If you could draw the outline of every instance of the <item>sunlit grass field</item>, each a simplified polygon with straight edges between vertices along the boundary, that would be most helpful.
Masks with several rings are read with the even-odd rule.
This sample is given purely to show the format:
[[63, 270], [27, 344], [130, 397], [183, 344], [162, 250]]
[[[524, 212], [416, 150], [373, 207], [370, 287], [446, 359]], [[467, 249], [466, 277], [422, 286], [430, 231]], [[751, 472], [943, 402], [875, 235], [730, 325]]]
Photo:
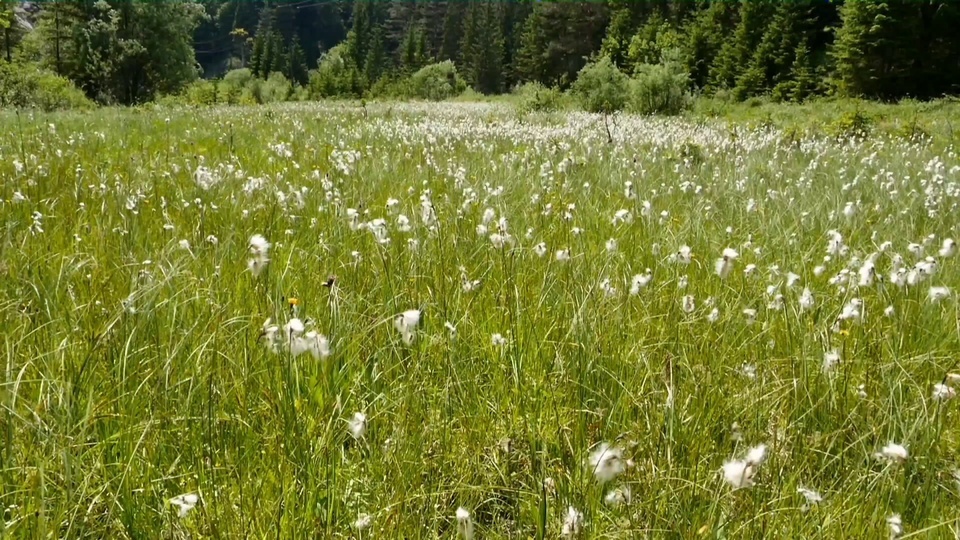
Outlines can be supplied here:
[[834, 138], [710, 120], [601, 117], [572, 112], [522, 116], [508, 104], [297, 104], [258, 108], [101, 110], [87, 114], [0, 114], [0, 500], [4, 538], [955, 538], [960, 527], [960, 418], [954, 398], [960, 380], [960, 325], [958, 321], [960, 160], [946, 136]]

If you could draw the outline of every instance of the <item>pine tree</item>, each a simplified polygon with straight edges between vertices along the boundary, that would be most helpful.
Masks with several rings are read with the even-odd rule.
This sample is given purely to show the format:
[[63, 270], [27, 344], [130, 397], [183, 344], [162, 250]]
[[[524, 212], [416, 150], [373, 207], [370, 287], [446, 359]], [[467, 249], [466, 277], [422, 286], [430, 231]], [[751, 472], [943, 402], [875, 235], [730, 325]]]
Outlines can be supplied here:
[[387, 54], [385, 49], [384, 36], [384, 30], [378, 25], [373, 31], [371, 36], [366, 58], [363, 65], [364, 67], [363, 73], [368, 85], [372, 84], [377, 81], [387, 68]]
[[408, 28], [404, 37], [401, 47], [400, 68], [407, 73], [412, 73], [419, 69], [423, 64], [425, 41], [425, 33], [419, 25], [415, 26], [411, 24]]
[[307, 83], [308, 79], [308, 71], [303, 50], [298, 36], [294, 36], [289, 49], [288, 58], [288, 68], [286, 72], [287, 77], [292, 82], [297, 83], [302, 85]]
[[737, 5], [731, 2], [712, 2], [693, 19], [689, 22], [684, 31], [686, 36], [684, 54], [685, 64], [690, 76], [692, 84], [700, 89], [706, 87], [709, 81], [710, 70], [724, 42], [724, 37], [733, 31]]
[[286, 47], [283, 41], [283, 38], [279, 31], [274, 31], [270, 33], [269, 41], [270, 61], [268, 70], [264, 74], [264, 78], [268, 78], [270, 74], [275, 72], [284, 73], [288, 70], [289, 62], [286, 52]]
[[838, 30], [833, 55], [835, 63], [835, 83], [839, 92], [843, 95], [853, 96], [864, 95], [876, 95], [881, 87], [878, 82], [884, 70], [883, 60], [878, 56], [884, 27], [892, 23], [887, 15], [888, 7], [886, 3], [861, 0], [850, 0], [841, 7], [842, 24]]
[[250, 64], [251, 71], [255, 76], [263, 78], [267, 76], [272, 64], [272, 52], [271, 33], [273, 30], [273, 23], [272, 12], [269, 8], [264, 10], [261, 14], [257, 29], [254, 37], [254, 41]]
[[[710, 86], [716, 89], [724, 88], [733, 89], [744, 71], [750, 66], [750, 61], [763, 35], [766, 25], [769, 21], [773, 5], [764, 2], [742, 1], [739, 6], [739, 20], [732, 39], [725, 40], [710, 71]], [[763, 78], [756, 72], [744, 80], [744, 88]]]
[[438, 60], [458, 60], [460, 56], [460, 46], [463, 36], [462, 28], [465, 11], [465, 4], [459, 1], [454, 0], [447, 3], [447, 8], [443, 23], [443, 31]]

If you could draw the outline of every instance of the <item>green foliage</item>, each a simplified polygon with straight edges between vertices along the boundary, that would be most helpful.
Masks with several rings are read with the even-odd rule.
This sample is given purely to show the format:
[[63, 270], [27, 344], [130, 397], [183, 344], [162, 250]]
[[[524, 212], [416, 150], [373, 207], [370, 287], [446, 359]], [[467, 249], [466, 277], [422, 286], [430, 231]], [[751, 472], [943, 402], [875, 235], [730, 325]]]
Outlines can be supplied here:
[[92, 108], [93, 104], [71, 81], [35, 65], [12, 63], [0, 60], [0, 108], [33, 108], [45, 111]]
[[461, 45], [461, 68], [467, 83], [479, 92], [486, 94], [502, 92], [503, 78], [503, 40], [496, 11], [497, 4], [493, 2], [471, 2], [466, 15], [465, 31]]
[[857, 108], [857, 109], [843, 114], [827, 127], [827, 133], [838, 139], [857, 138], [864, 138], [869, 135], [875, 122], [874, 118]]
[[287, 101], [293, 93], [293, 88], [291, 82], [282, 73], [274, 72], [263, 82], [261, 89], [261, 98], [263, 103], [270, 103]]
[[340, 45], [327, 52], [322, 58], [317, 69], [310, 72], [308, 86], [310, 95], [315, 98], [329, 98], [333, 97], [342, 98], [360, 97], [362, 91], [361, 76], [356, 66], [348, 56], [349, 49], [344, 45]]
[[[830, 93], [881, 99], [930, 98], [960, 90], [960, 3], [894, 0], [833, 2], [814, 0], [775, 2], [757, 0], [703, 2], [610, 0], [605, 2], [372, 2], [364, 0], [304, 3], [215, 0], [150, 2], [145, 0], [70, 0], [26, 3], [0, 0], [0, 55], [36, 63], [70, 79], [89, 96], [103, 103], [138, 103], [163, 94], [175, 94], [198, 77], [197, 59], [206, 78], [214, 78], [225, 70], [246, 67], [260, 80], [277, 71], [295, 84], [307, 85], [312, 96], [407, 95], [404, 79], [435, 59], [453, 61], [466, 83], [482, 94], [498, 94], [523, 82], [534, 81], [567, 90], [587, 62], [605, 56], [629, 76], [640, 66], [657, 65], [673, 54], [689, 76], [691, 86], [703, 94], [721, 94], [741, 101], [762, 96], [777, 101], [800, 101]], [[330, 51], [339, 48], [343, 66], [321, 65]], [[237, 88], [226, 86], [217, 91], [228, 102], [239, 100]]]
[[627, 56], [628, 64], [634, 69], [641, 65], [657, 64], [661, 62], [665, 51], [679, 49], [682, 45], [683, 37], [675, 27], [659, 17], [654, 16], [631, 38]]
[[255, 78], [251, 70], [246, 68], [228, 71], [224, 76], [223, 79], [217, 82], [217, 102], [225, 104], [238, 104], [243, 91], [247, 86], [260, 83]]
[[453, 62], [445, 61], [423, 67], [410, 77], [410, 91], [412, 97], [434, 101], [449, 99], [458, 95], [466, 89], [467, 85], [460, 77]]
[[516, 89], [515, 93], [519, 97], [518, 108], [521, 112], [553, 112], [559, 110], [563, 104], [563, 95], [561, 91], [555, 88], [547, 87], [538, 82], [531, 82], [522, 85]]
[[218, 91], [217, 86], [214, 82], [206, 80], [200, 80], [189, 85], [185, 90], [185, 98], [187, 103], [191, 105], [213, 105], [217, 103], [218, 99]]
[[691, 106], [692, 99], [688, 92], [689, 82], [689, 77], [686, 72], [664, 64], [642, 64], [636, 67], [636, 72], [629, 83], [629, 111], [641, 114], [677, 115]]
[[[611, 122], [616, 144], [578, 115], [532, 115], [518, 128], [513, 110], [471, 104], [295, 104], [265, 109], [107, 109], [79, 114], [0, 114], [0, 192], [4, 230], [0, 290], [3, 331], [0, 447], [5, 539], [84, 538], [458, 539], [456, 508], [464, 506], [482, 539], [560, 538], [568, 504], [585, 515], [577, 540], [651, 538], [716, 540], [886, 538], [886, 516], [901, 512], [907, 538], [954, 538], [960, 402], [935, 400], [935, 385], [955, 381], [959, 268], [955, 258], [939, 257], [937, 273], [913, 288], [884, 282], [840, 288], [830, 282], [892, 241], [877, 263], [878, 275], [889, 276], [898, 254], [915, 263], [906, 244], [956, 238], [955, 141], [943, 134], [960, 116], [959, 103], [861, 104], [871, 118], [915, 117], [934, 137], [923, 145], [874, 134], [862, 144], [839, 144], [815, 133], [778, 131], [786, 124], [820, 125], [853, 105], [840, 99], [793, 104], [731, 105], [730, 121], [618, 118]], [[761, 442], [769, 444], [764, 463], [749, 467], [751, 486], [735, 490], [718, 470]], [[615, 445], [617, 478], [603, 483], [588, 466], [603, 441]], [[273, 244], [263, 273], [249, 270], [250, 238], [259, 233]], [[882, 463], [873, 456], [891, 441], [910, 448], [906, 460]], [[290, 350], [322, 335], [330, 339], [330, 356]], [[424, 310], [409, 344], [404, 344], [402, 311]], [[714, 272], [724, 246], [740, 252], [726, 278]], [[184, 493], [198, 494], [198, 506], [180, 517], [170, 499]], [[839, 254], [823, 260], [831, 228], [843, 235]], [[803, 512], [800, 485], [826, 495]], [[611, 504], [608, 492], [631, 487], [631, 504]], [[862, 319], [840, 317], [854, 297], [862, 300]], [[953, 294], [938, 303], [928, 299], [928, 287], [943, 285]], [[366, 413], [366, 430], [347, 432], [354, 412]], [[673, 256], [683, 244], [692, 248], [691, 265]], [[501, 231], [517, 239], [500, 247], [489, 236]], [[822, 361], [835, 349], [842, 358], [832, 369]], [[288, 323], [295, 315], [308, 326], [301, 333]], [[367, 514], [372, 527], [360, 531], [354, 523]], [[651, 282], [631, 290], [648, 267]], [[751, 128], [760, 117], [773, 129]], [[570, 261], [554, 257], [569, 247]]]
[[197, 78], [194, 50], [191, 43], [191, 33], [203, 15], [196, 4], [185, 2], [119, 2], [114, 5], [104, 0], [88, 4], [69, 2], [51, 2], [44, 8], [36, 32], [34, 49], [43, 65], [71, 79], [90, 96], [103, 103], [137, 103], [165, 93], [175, 93]]
[[601, 113], [610, 113], [621, 110], [626, 106], [630, 95], [629, 78], [618, 69], [609, 58], [605, 57], [597, 61], [586, 65], [580, 72], [576, 81], [570, 90], [583, 108], [588, 112]]

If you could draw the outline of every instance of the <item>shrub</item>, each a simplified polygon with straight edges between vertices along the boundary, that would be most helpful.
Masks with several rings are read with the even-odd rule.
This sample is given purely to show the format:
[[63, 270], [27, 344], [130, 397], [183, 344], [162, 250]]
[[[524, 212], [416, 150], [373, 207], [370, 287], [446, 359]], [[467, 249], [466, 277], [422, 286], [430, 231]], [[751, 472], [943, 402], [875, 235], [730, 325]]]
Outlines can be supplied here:
[[310, 72], [308, 78], [308, 87], [310, 96], [314, 98], [349, 97], [359, 97], [362, 87], [360, 74], [355, 65], [349, 60], [343, 45], [337, 45], [322, 56], [317, 69]]
[[388, 74], [383, 76], [374, 83], [365, 94], [372, 98], [404, 98], [413, 97], [413, 93], [410, 84], [410, 77], [400, 77]]
[[282, 102], [288, 100], [293, 90], [291, 83], [281, 72], [273, 72], [268, 76], [267, 80], [262, 83], [261, 90], [261, 97], [262, 103]]
[[31, 64], [8, 63], [0, 60], [0, 108], [34, 108], [46, 111], [93, 108], [94, 104], [69, 80]]
[[192, 105], [213, 105], [217, 103], [217, 86], [214, 82], [206, 80], [200, 80], [194, 82], [187, 86], [184, 92], [187, 104]]
[[455, 65], [450, 60], [428, 65], [415, 72], [411, 77], [409, 90], [412, 97], [435, 101], [447, 99], [457, 96], [466, 89], [466, 84], [459, 76]]
[[226, 81], [227, 80], [222, 80], [216, 83], [216, 99], [218, 103], [232, 104], [237, 104], [243, 89], [243, 87]]
[[521, 112], [551, 112], [560, 109], [562, 105], [562, 94], [558, 89], [547, 87], [538, 82], [531, 82], [520, 86], [515, 92], [520, 98], [518, 107]]
[[680, 113], [691, 105], [692, 101], [691, 97], [687, 91], [689, 80], [687, 73], [672, 69], [668, 65], [656, 64], [642, 64], [637, 67], [636, 74], [630, 82], [630, 100], [629, 107], [631, 111], [641, 114], [654, 114], [675, 115]]
[[583, 108], [589, 112], [600, 113], [611, 113], [623, 109], [627, 104], [629, 93], [629, 78], [618, 69], [607, 56], [598, 61], [588, 64], [580, 71], [571, 91]]
[[827, 127], [828, 133], [838, 139], [857, 138], [862, 138], [867, 136], [870, 132], [875, 120], [858, 109], [857, 110], [845, 113]]
[[250, 69], [245, 68], [228, 71], [223, 77], [222, 82], [241, 88], [244, 87], [254, 79], [254, 75]]

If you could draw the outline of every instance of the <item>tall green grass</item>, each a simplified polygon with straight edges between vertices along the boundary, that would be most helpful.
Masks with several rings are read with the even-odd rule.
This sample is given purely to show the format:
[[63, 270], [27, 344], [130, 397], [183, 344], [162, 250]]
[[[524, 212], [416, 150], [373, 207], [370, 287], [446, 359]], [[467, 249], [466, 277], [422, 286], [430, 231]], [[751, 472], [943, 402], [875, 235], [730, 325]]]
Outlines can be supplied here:
[[[933, 402], [932, 386], [960, 366], [956, 300], [928, 301], [929, 285], [959, 286], [956, 260], [937, 256], [941, 239], [956, 236], [958, 158], [946, 138], [907, 139], [875, 132], [864, 139], [786, 136], [773, 128], [701, 121], [595, 117], [576, 113], [520, 116], [504, 105], [300, 104], [254, 108], [144, 109], [0, 116], [0, 336], [0, 501], [9, 538], [348, 538], [451, 538], [457, 534], [456, 508], [465, 507], [482, 538], [557, 538], [568, 505], [584, 513], [583, 538], [879, 538], [887, 535], [886, 517], [899, 513], [910, 538], [952, 538], [957, 524], [959, 439], [955, 401]], [[916, 287], [833, 285], [828, 280], [890, 239], [894, 246], [877, 260], [878, 275], [888, 276], [892, 251], [915, 263], [906, 245], [936, 235], [925, 251], [939, 260], [939, 273]], [[267, 317], [281, 327], [293, 316], [290, 298], [298, 301], [297, 315], [331, 340], [333, 354], [325, 360], [268, 351], [260, 334]], [[722, 481], [720, 466], [758, 443], [769, 447], [753, 487], [734, 491]], [[600, 486], [585, 462], [601, 441], [616, 445], [632, 463], [616, 481]], [[247, 271], [248, 239], [262, 233], [272, 244], [269, 266], [258, 278]], [[360, 223], [385, 217], [391, 242], [380, 245], [368, 229], [351, 230], [346, 209], [357, 209]], [[393, 325], [396, 314], [422, 309], [416, 341], [407, 347]], [[904, 464], [887, 464], [873, 456], [891, 440], [909, 448]], [[713, 263], [728, 246], [740, 252], [733, 274], [721, 281]], [[833, 327], [844, 304], [863, 299], [864, 320]], [[823, 262], [830, 229], [840, 231], [849, 253]], [[168, 500], [183, 493], [198, 493], [201, 502], [182, 519]], [[488, 237], [502, 216], [514, 241], [498, 250]], [[367, 416], [366, 434], [355, 441], [346, 428], [355, 411]], [[650, 268], [654, 279], [636, 297], [629, 294], [631, 277]], [[630, 505], [605, 505], [604, 495], [626, 485], [632, 493]], [[805, 511], [800, 486], [820, 491], [824, 501]], [[842, 358], [833, 373], [822, 373], [823, 354], [835, 348]], [[432, 230], [420, 218], [426, 194], [438, 219]], [[668, 261], [682, 244], [694, 252], [689, 266]], [[803, 286], [817, 299], [810, 312], [797, 307]], [[486, 207], [495, 213], [484, 236], [476, 233]], [[630, 210], [632, 223], [612, 223], [619, 209]], [[411, 233], [398, 231], [399, 213], [410, 218]], [[464, 291], [461, 268], [480, 287]], [[794, 289], [784, 285], [788, 271], [802, 276]], [[693, 313], [682, 311], [683, 295], [696, 299]], [[352, 526], [364, 513], [371, 517], [367, 530]], [[783, 311], [769, 307], [775, 294], [783, 294]], [[555, 251], [569, 248], [570, 261], [557, 261]], [[847, 201], [858, 208], [853, 218], [842, 214]], [[532, 248], [541, 241], [549, 247], [541, 259]], [[757, 309], [753, 325], [741, 312]], [[638, 196], [624, 197], [628, 180]]]

